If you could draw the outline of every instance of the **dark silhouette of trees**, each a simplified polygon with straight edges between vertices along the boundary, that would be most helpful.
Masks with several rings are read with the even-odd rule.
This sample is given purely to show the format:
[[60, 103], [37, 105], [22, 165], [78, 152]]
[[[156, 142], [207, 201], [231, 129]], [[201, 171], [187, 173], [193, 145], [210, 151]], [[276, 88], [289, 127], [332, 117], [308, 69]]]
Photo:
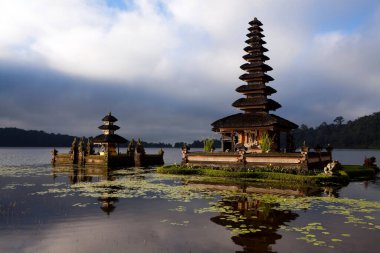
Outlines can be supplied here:
[[[15, 128], [0, 128], [0, 147], [70, 147], [72, 143], [74, 138], [80, 139], [80, 137], [65, 135], [51, 133], [47, 133], [43, 131], [31, 130], [26, 130]], [[159, 143], [143, 142], [144, 147], [153, 148], [163, 148], [172, 147], [172, 145], [167, 143]], [[84, 138], [85, 142], [88, 139]]]
[[355, 120], [349, 121], [345, 124], [344, 118], [340, 115], [334, 119], [334, 124], [328, 124], [324, 122], [315, 128], [310, 127], [310, 128], [303, 124], [294, 132], [295, 142], [298, 148], [305, 140], [308, 147], [314, 147], [318, 145], [322, 146], [326, 146], [329, 144], [336, 148], [380, 148], [380, 112], [376, 112], [371, 115], [361, 117]]
[[43, 131], [30, 130], [26, 130], [15, 128], [0, 128], [0, 146], [5, 147], [70, 147], [73, 140], [75, 136], [63, 135], [59, 134], [47, 133]]
[[[203, 148], [204, 146], [203, 140], [195, 140], [191, 143], [185, 143], [191, 148]], [[221, 146], [221, 141], [219, 140], [214, 139], [214, 148], [220, 148]], [[184, 142], [177, 142], [174, 144], [174, 148], [181, 148], [183, 146]]]
[[341, 116], [339, 116], [335, 118], [334, 121], [338, 126], [342, 125], [344, 121], [344, 118]]

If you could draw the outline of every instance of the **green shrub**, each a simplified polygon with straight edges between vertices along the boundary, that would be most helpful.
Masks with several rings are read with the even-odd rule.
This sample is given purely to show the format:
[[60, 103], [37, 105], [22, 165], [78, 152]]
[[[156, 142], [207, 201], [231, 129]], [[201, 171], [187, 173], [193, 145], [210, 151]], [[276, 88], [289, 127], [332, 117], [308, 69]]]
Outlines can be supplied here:
[[271, 138], [267, 132], [265, 133], [264, 133], [261, 137], [259, 141], [260, 147], [263, 153], [268, 152], [270, 151], [273, 144], [273, 138]]
[[370, 179], [374, 177], [376, 173], [374, 169], [372, 168], [366, 167], [359, 165], [343, 165], [343, 171], [345, 171], [350, 178], [351, 179]]
[[211, 138], [207, 138], [203, 140], [204, 146], [204, 151], [207, 152], [211, 152], [213, 150], [214, 140]]

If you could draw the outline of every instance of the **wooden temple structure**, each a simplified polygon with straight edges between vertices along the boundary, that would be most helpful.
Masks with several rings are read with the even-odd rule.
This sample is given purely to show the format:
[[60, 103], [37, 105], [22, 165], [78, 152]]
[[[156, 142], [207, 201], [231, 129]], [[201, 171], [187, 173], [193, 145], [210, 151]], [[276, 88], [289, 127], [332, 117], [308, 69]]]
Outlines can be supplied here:
[[[103, 124], [99, 128], [104, 133], [93, 138], [95, 139], [88, 138], [86, 146], [83, 138], [78, 141], [75, 138], [68, 154], [59, 154], [55, 148], [52, 152], [53, 156], [51, 161], [53, 165], [74, 165], [85, 166], [108, 167], [142, 167], [154, 165], [160, 165], [164, 164], [163, 157], [164, 153], [161, 149], [158, 154], [146, 154], [143, 144], [141, 140], [137, 142], [133, 139], [129, 142], [128, 147], [125, 153], [120, 152], [120, 145], [125, 145], [128, 141], [114, 132], [121, 128], [114, 124], [118, 119], [110, 113], [102, 119]], [[95, 153], [94, 145], [98, 146], [98, 151]]]
[[242, 57], [248, 62], [239, 67], [246, 72], [238, 78], [247, 83], [238, 87], [236, 91], [246, 96], [237, 100], [231, 105], [244, 112], [228, 116], [218, 120], [212, 123], [213, 131], [221, 133], [222, 138], [222, 150], [235, 150], [236, 146], [247, 148], [248, 152], [261, 152], [259, 145], [260, 140], [266, 132], [273, 141], [273, 145], [272, 149], [277, 151], [284, 150], [294, 151], [294, 146], [292, 140], [291, 131], [299, 126], [283, 118], [269, 113], [281, 107], [282, 105], [267, 97], [277, 92], [276, 90], [267, 84], [274, 79], [266, 73], [273, 69], [264, 62], [270, 59], [264, 53], [268, 51], [263, 45], [267, 43], [263, 40], [262, 27], [262, 23], [256, 18], [248, 24], [250, 24], [247, 42], [248, 46], [243, 49], [248, 53]]
[[[186, 147], [183, 151], [183, 163], [193, 165], [234, 166], [242, 167], [253, 166], [265, 166], [269, 165], [274, 166], [304, 168], [315, 166], [323, 166], [332, 160], [331, 155], [331, 151], [323, 152], [319, 149], [318, 152], [312, 153], [306, 147], [302, 148], [308, 152], [295, 152], [296, 149], [293, 142], [292, 131], [298, 127], [295, 123], [271, 113], [282, 106], [279, 103], [267, 97], [277, 92], [275, 89], [267, 84], [275, 79], [266, 73], [273, 69], [265, 63], [269, 59], [265, 54], [268, 50], [263, 45], [267, 43], [263, 40], [263, 34], [262, 23], [255, 17], [249, 24], [246, 43], [249, 44], [243, 49], [246, 53], [242, 58], [247, 62], [239, 67], [246, 72], [238, 78], [246, 83], [235, 89], [244, 96], [231, 104], [242, 112], [235, 114], [220, 119], [212, 123], [212, 130], [221, 134], [222, 152], [206, 153], [189, 153]], [[265, 137], [270, 143], [270, 150], [263, 150], [263, 140]]]

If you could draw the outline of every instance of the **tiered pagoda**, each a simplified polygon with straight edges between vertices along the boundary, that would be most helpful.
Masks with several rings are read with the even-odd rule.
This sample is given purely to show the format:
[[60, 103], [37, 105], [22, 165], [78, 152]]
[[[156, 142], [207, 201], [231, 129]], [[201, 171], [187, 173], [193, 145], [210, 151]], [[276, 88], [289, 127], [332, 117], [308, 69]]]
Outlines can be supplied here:
[[[114, 133], [121, 128], [114, 124], [118, 120], [110, 113], [102, 118], [103, 123], [104, 124], [98, 127], [103, 131], [103, 134], [99, 135], [92, 139], [88, 138], [87, 148], [85, 148], [83, 137], [79, 143], [74, 138], [70, 152], [67, 154], [59, 154], [55, 148], [52, 152], [53, 156], [51, 161], [53, 165], [71, 165], [76, 164], [80, 166], [101, 167], [142, 167], [154, 165], [162, 165], [164, 162], [163, 157], [164, 153], [161, 149], [157, 154], [146, 154], [141, 139], [137, 143], [132, 139], [129, 143], [128, 148], [125, 153], [119, 151], [119, 145], [127, 143], [126, 139]], [[98, 153], [93, 150], [93, 144], [99, 145], [100, 149]]]
[[240, 79], [247, 83], [238, 87], [236, 91], [246, 96], [237, 100], [231, 105], [233, 106], [243, 111], [243, 112], [228, 116], [218, 120], [211, 124], [214, 131], [221, 133], [222, 137], [222, 147], [223, 151], [229, 150], [234, 151], [238, 147], [245, 147], [248, 152], [261, 152], [259, 144], [262, 137], [266, 132], [273, 140], [272, 150], [293, 150], [291, 131], [299, 126], [287, 120], [273, 114], [268, 113], [281, 107], [281, 105], [268, 97], [277, 92], [276, 90], [268, 85], [269, 82], [275, 80], [266, 73], [273, 69], [265, 63], [269, 59], [264, 53], [268, 51], [263, 45], [267, 43], [263, 39], [263, 34], [262, 23], [256, 18], [249, 23], [249, 32], [247, 35], [248, 39], [245, 42], [249, 45], [243, 49], [247, 54], [242, 58], [248, 62], [240, 66], [246, 73], [240, 76]]
[[117, 154], [118, 153], [117, 148], [119, 144], [124, 144], [128, 141], [126, 139], [116, 134], [115, 133], [116, 130], [120, 129], [120, 127], [114, 124], [118, 120], [110, 113], [104, 117], [102, 118], [103, 123], [104, 124], [98, 127], [103, 131], [103, 134], [97, 136], [93, 139], [93, 143], [96, 144], [101, 145], [101, 150], [100, 155], [104, 155], [106, 152], [111, 155]]

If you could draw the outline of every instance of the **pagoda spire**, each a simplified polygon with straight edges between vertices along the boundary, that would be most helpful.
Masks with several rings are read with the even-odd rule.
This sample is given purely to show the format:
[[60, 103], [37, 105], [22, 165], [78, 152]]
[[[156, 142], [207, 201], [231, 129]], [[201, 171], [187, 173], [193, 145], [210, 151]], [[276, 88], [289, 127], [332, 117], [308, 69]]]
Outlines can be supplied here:
[[242, 57], [248, 62], [239, 67], [247, 73], [240, 76], [239, 79], [246, 82], [247, 84], [241, 86], [236, 89], [236, 91], [245, 95], [247, 97], [236, 100], [232, 105], [237, 108], [244, 111], [246, 113], [267, 113], [272, 110], [276, 110], [282, 106], [276, 101], [266, 98], [277, 91], [266, 84], [274, 80], [274, 79], [266, 73], [273, 69], [264, 62], [270, 59], [264, 53], [268, 51], [263, 45], [267, 43], [261, 38], [265, 37], [262, 33], [263, 31], [261, 22], [256, 17], [249, 23], [250, 27], [248, 28], [249, 32], [247, 35], [248, 39], [245, 42], [249, 45], [243, 49], [248, 53]]

